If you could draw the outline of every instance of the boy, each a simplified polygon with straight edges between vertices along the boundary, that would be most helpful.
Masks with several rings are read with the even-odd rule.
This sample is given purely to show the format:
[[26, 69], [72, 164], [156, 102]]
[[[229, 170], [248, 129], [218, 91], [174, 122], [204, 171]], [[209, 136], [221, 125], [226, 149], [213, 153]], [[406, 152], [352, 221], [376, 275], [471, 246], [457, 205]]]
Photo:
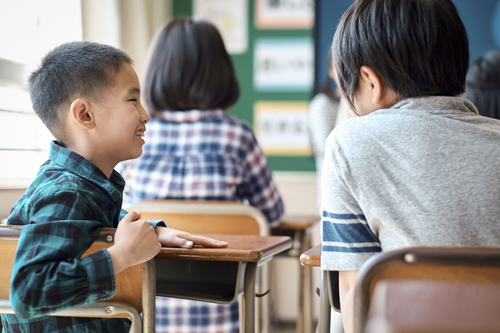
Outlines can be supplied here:
[[[109, 46], [88, 42], [73, 42], [59, 46], [47, 54], [40, 66], [29, 79], [33, 108], [57, 140], [52, 142], [48, 161], [42, 165], [34, 182], [13, 208], [7, 222], [9, 224], [24, 225], [17, 250], [11, 283], [10, 301], [17, 315], [2, 315], [3, 328], [9, 332], [128, 332], [131, 324], [125, 319], [50, 317], [45, 314], [88, 303], [111, 298], [115, 293], [114, 275], [131, 266], [149, 260], [159, 252], [161, 245], [191, 248], [194, 243], [215, 247], [225, 247], [227, 243], [196, 236], [166, 228], [162, 220], [149, 223], [140, 218], [140, 214], [121, 210], [124, 181], [114, 168], [120, 161], [139, 157], [142, 153], [143, 135], [150, 117], [141, 104], [139, 81], [128, 56], [123, 52]], [[117, 227], [113, 246], [82, 258], [80, 257], [93, 243], [102, 227]]]
[[357, 0], [343, 15], [333, 39], [332, 52], [341, 88], [356, 118], [337, 127], [328, 138], [323, 176], [322, 251], [322, 270], [339, 270], [339, 284], [343, 321], [346, 332], [352, 332], [353, 290], [358, 270], [365, 260], [377, 252], [412, 246], [443, 246], [498, 247], [500, 243], [500, 204], [500, 121], [479, 116], [475, 107], [470, 101], [455, 96], [463, 92], [469, 59], [468, 41], [465, 29], [451, 0]]

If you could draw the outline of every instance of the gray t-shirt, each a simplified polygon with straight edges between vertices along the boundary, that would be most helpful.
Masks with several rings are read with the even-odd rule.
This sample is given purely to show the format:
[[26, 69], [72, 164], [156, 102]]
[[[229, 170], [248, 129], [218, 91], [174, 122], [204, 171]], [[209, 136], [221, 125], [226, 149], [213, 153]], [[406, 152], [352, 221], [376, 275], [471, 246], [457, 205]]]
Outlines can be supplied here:
[[328, 138], [323, 171], [322, 270], [358, 270], [365, 260], [377, 252], [412, 246], [439, 246], [500, 247], [500, 120], [478, 116], [475, 106], [466, 99], [454, 97], [423, 97], [406, 99], [390, 108], [376, 111], [366, 116], [352, 119], [337, 127]]

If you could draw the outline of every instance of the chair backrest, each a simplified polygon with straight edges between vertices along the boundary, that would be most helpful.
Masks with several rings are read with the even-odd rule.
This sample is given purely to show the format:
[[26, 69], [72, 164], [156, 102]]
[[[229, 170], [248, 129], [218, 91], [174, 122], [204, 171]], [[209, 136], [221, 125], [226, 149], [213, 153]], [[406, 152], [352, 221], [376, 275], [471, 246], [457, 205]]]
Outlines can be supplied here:
[[[100, 302], [92, 303], [75, 310], [68, 310], [50, 315], [93, 317], [135, 318], [140, 320], [139, 313], [144, 312], [143, 316], [147, 316], [148, 326], [151, 327], [151, 320], [154, 330], [154, 319], [155, 279], [154, 262], [152, 260], [148, 262], [130, 267], [121, 272], [115, 276], [115, 280], [116, 290], [113, 298]], [[22, 228], [21, 226], [8, 226], [2, 225], [0, 228], [0, 265], [2, 268], [0, 271], [0, 299], [2, 306], [0, 309], [0, 313], [13, 313], [8, 302], [10, 289], [10, 282], [15, 255]], [[103, 228], [94, 244], [82, 255], [85, 256], [105, 248], [109, 247], [113, 244], [115, 229], [109, 228]], [[107, 311], [102, 310], [108, 305]], [[142, 329], [137, 329], [135, 331], [142, 331]]]
[[462, 282], [488, 284], [500, 284], [500, 248], [430, 248], [421, 247], [419, 248], [409, 248], [381, 253], [372, 257], [363, 264], [359, 271], [355, 289], [354, 312], [354, 332], [362, 333], [366, 323], [371, 297], [376, 284], [383, 280], [428, 280], [436, 282]]
[[212, 201], [156, 200], [144, 200], [135, 203], [126, 209], [129, 211], [135, 211], [141, 213], [142, 217], [147, 220], [164, 220], [168, 227], [194, 233], [226, 234], [241, 235], [251, 235], [270, 236], [270, 229], [266, 218], [260, 210], [254, 207], [246, 205], [240, 202]]

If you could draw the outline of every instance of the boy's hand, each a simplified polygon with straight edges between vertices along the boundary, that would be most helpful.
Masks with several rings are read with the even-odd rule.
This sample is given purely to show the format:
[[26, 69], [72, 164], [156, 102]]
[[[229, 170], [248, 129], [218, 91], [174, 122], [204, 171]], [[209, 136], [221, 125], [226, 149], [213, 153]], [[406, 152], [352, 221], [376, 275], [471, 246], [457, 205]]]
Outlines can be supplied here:
[[194, 244], [195, 245], [202, 245], [208, 247], [220, 248], [227, 247], [228, 243], [223, 241], [216, 240], [211, 238], [193, 235], [187, 232], [185, 232], [174, 229], [162, 227], [157, 227], [156, 230], [158, 236], [158, 240], [163, 246], [170, 247], [192, 248]]
[[116, 231], [114, 245], [107, 249], [113, 261], [114, 274], [116, 274], [129, 267], [146, 261], [151, 259], [160, 252], [161, 247], [154, 229], [146, 220], [140, 219], [141, 215], [135, 212], [129, 212], [119, 223]]

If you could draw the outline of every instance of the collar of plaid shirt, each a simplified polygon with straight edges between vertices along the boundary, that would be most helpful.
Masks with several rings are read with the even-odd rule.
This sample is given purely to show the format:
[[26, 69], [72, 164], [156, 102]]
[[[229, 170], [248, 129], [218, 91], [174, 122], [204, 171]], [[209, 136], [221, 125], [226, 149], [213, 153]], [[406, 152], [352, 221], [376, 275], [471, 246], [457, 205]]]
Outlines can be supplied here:
[[105, 190], [115, 202], [122, 201], [122, 195], [125, 185], [125, 181], [119, 173], [114, 169], [109, 180], [101, 170], [90, 161], [72, 151], [65, 148], [55, 141], [53, 141], [50, 147], [49, 158], [52, 162], [65, 169], [91, 182]]

